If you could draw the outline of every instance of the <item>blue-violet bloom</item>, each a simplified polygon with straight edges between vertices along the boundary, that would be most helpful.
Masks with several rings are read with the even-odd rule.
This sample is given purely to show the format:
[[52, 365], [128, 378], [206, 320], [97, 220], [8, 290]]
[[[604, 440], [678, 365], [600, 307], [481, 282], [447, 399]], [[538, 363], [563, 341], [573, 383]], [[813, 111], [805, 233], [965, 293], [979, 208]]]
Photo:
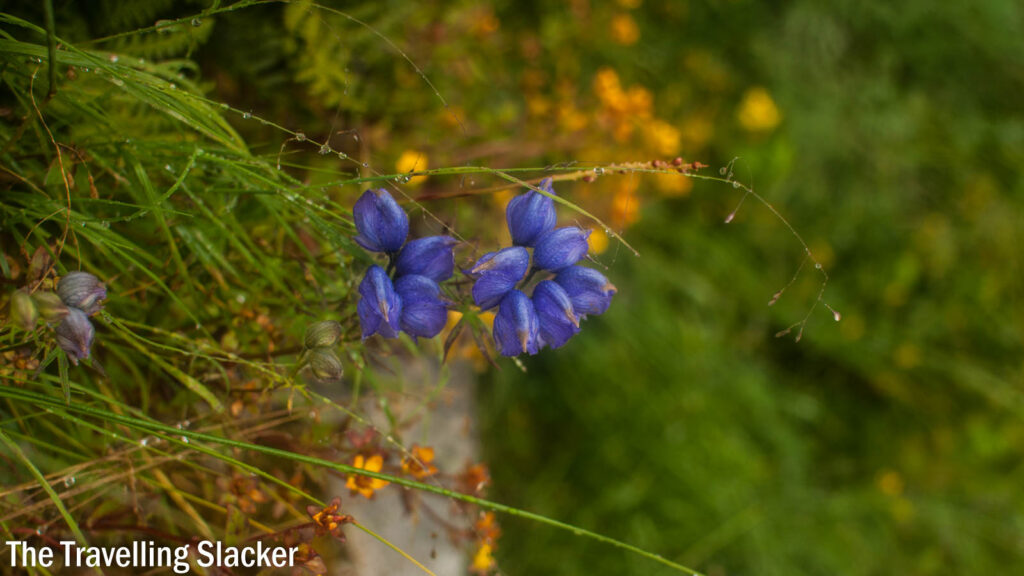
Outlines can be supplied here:
[[424, 276], [436, 282], [442, 282], [448, 279], [453, 275], [454, 267], [454, 258], [453, 247], [457, 242], [454, 238], [447, 236], [430, 236], [409, 241], [402, 249], [395, 262], [395, 269], [397, 276], [416, 275]]
[[591, 230], [573, 226], [554, 229], [539, 238], [534, 248], [534, 266], [545, 270], [558, 271], [575, 264], [588, 253], [589, 245], [587, 240], [591, 232]]
[[532, 298], [539, 322], [539, 331], [544, 343], [554, 348], [559, 348], [580, 331], [579, 322], [579, 316], [574, 310], [569, 296], [561, 286], [550, 280], [543, 280], [534, 289]]
[[532, 300], [519, 290], [510, 290], [502, 300], [498, 312], [494, 318], [493, 335], [502, 356], [517, 356], [525, 352], [531, 355], [536, 354], [540, 348], [539, 322]]
[[357, 310], [362, 328], [362, 336], [364, 340], [377, 332], [386, 338], [397, 338], [400, 328], [400, 319], [402, 303], [394, 289], [392, 282], [385, 271], [380, 266], [374, 265], [369, 268], [358, 289], [361, 297], [357, 305]]
[[359, 245], [368, 250], [376, 252], [395, 253], [402, 247], [409, 232], [409, 222], [405, 212], [385, 189], [366, 190], [353, 206], [353, 216], [358, 234], [354, 239]]
[[580, 266], [574, 266], [561, 270], [553, 280], [562, 287], [568, 295], [572, 303], [574, 311], [581, 315], [599, 315], [605, 312], [609, 307], [612, 297], [616, 292], [615, 286], [609, 282], [605, 276], [596, 270]]
[[94, 328], [85, 312], [77, 308], [69, 307], [67, 315], [56, 328], [56, 337], [58, 345], [65, 351], [72, 364], [77, 365], [79, 360], [88, 358], [95, 334]]
[[394, 288], [402, 303], [400, 322], [401, 330], [412, 336], [414, 340], [418, 337], [431, 338], [437, 335], [444, 327], [447, 321], [447, 304], [441, 297], [440, 288], [436, 282], [430, 278], [420, 275], [405, 275], [397, 278], [394, 283]]
[[[527, 193], [515, 197], [507, 204], [506, 215], [507, 225], [512, 237], [513, 244], [519, 246], [533, 246], [542, 235], [552, 230], [556, 223], [556, 214], [553, 199], [530, 189]], [[546, 178], [539, 183], [538, 188], [554, 194], [551, 178]]]
[[496, 252], [489, 253], [480, 258], [470, 272], [477, 278], [472, 288], [472, 292], [475, 303], [482, 309], [486, 310], [498, 305], [509, 291], [515, 288], [516, 284], [525, 277], [529, 267], [530, 257], [528, 252], [525, 248], [516, 246], [505, 248]]
[[61, 278], [57, 288], [57, 294], [66, 306], [81, 309], [88, 317], [94, 314], [102, 308], [102, 302], [107, 296], [106, 286], [90, 273], [81, 271], [73, 271]]

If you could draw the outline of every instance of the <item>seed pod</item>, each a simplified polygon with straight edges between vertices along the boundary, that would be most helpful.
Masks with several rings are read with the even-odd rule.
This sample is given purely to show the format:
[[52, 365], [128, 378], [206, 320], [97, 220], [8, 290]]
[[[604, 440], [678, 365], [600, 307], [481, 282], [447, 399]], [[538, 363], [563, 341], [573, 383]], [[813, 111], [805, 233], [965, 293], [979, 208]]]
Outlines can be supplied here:
[[72, 364], [77, 365], [80, 359], [88, 358], [95, 333], [93, 326], [84, 312], [76, 308], [70, 308], [68, 314], [56, 328], [57, 344], [65, 351]]
[[19, 289], [12, 294], [10, 301], [10, 317], [13, 324], [27, 331], [31, 331], [36, 325], [39, 315], [36, 306], [27, 290], [23, 289]]
[[54, 324], [63, 320], [69, 314], [69, 309], [55, 292], [37, 292], [31, 296], [41, 319], [48, 324]]
[[341, 380], [344, 370], [341, 361], [333, 350], [329, 348], [315, 348], [309, 351], [308, 363], [314, 378], [322, 382], [337, 382]]
[[106, 297], [106, 286], [93, 275], [86, 272], [76, 271], [68, 274], [60, 280], [57, 292], [63, 302], [67, 305], [81, 310], [90, 316], [102, 309], [102, 302]]
[[304, 342], [307, 349], [311, 349], [335, 346], [340, 340], [342, 329], [341, 325], [335, 321], [321, 321], [310, 325], [306, 330]]

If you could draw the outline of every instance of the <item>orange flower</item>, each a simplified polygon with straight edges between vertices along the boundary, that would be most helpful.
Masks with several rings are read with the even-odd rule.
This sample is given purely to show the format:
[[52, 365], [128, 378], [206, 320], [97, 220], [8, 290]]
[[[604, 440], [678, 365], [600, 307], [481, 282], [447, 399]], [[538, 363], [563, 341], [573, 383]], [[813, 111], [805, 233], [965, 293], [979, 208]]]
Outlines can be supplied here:
[[422, 447], [418, 445], [413, 445], [410, 451], [412, 453], [402, 459], [402, 469], [405, 474], [411, 475], [417, 479], [422, 479], [437, 473], [438, 469], [432, 463], [435, 456], [434, 449], [429, 447]]
[[468, 466], [464, 472], [460, 473], [457, 479], [458, 484], [462, 492], [474, 494], [480, 493], [484, 487], [490, 483], [490, 477], [487, 467], [483, 464], [474, 464]]
[[341, 501], [339, 497], [335, 497], [326, 507], [319, 509], [314, 506], [307, 507], [307, 511], [312, 518], [317, 536], [329, 534], [340, 540], [344, 540], [344, 536], [340, 529], [342, 525], [354, 522], [352, 517], [339, 512]]
[[[358, 493], [368, 499], [373, 497], [375, 491], [387, 486], [390, 482], [380, 479], [366, 476], [350, 474], [347, 479], [346, 487], [354, 494]], [[355, 456], [352, 466], [359, 469], [363, 469], [372, 472], [380, 472], [383, 465], [383, 457], [379, 454], [375, 454], [365, 459], [363, 455]]]
[[482, 541], [492, 544], [497, 541], [501, 534], [501, 530], [496, 522], [494, 512], [487, 512], [481, 514], [474, 527]]

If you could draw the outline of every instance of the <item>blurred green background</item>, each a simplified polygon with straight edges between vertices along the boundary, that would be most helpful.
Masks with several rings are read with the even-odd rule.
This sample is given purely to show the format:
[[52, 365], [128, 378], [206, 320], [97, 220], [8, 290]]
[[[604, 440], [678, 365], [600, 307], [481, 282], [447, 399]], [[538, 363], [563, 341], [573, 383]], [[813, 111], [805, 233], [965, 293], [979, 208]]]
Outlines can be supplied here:
[[[181, 67], [213, 98], [324, 142], [383, 173], [465, 164], [503, 168], [673, 159], [705, 162], [711, 175], [731, 163], [736, 180], [750, 184], [793, 224], [832, 277], [824, 299], [844, 315], [839, 324], [818, 304], [800, 342], [772, 336], [808, 313], [820, 290], [820, 277], [807, 265], [775, 306], [765, 305], [801, 269], [802, 246], [770, 210], [748, 198], [730, 225], [723, 222], [743, 195], [727, 184], [664, 176], [608, 173], [591, 182], [560, 183], [557, 191], [606, 219], [641, 251], [639, 259], [597, 232], [593, 249], [620, 291], [607, 315], [586, 321], [584, 332], [563, 349], [481, 373], [479, 407], [493, 499], [608, 534], [716, 576], [726, 574], [1010, 574], [1024, 571], [1024, 364], [1021, 248], [1024, 244], [1024, 9], [1017, 0], [868, 2], [849, 0], [733, 1], [406, 2], [326, 2], [348, 14], [325, 12], [304, 1], [254, 6], [153, 34], [108, 40], [104, 48], [156, 60], [188, 57], [198, 65]], [[528, 523], [506, 518], [496, 555], [503, 574], [661, 574], [669, 571], [613, 548]], [[58, 33], [74, 41], [110, 35], [203, 10], [206, 2], [56, 2]], [[508, 193], [448, 199], [449, 194], [488, 186], [488, 179], [409, 182], [410, 194], [484, 250], [503, 241], [496, 229]], [[230, 116], [237, 130], [267, 159], [284, 149], [308, 164], [338, 169], [339, 162], [258, 123]], [[301, 177], [314, 185], [321, 176], [311, 169]]]
[[[705, 144], [680, 149], [683, 155], [721, 166], [737, 155], [736, 178], [755, 185], [798, 229], [832, 275], [825, 298], [844, 315], [839, 325], [819, 306], [801, 342], [771, 336], [803, 316], [814, 301], [818, 278], [807, 269], [775, 307], [765, 307], [772, 294], [787, 283], [803, 256], [795, 239], [762, 207], [747, 201], [731, 225], [722, 222], [741, 196], [714, 184], [697, 183], [689, 197], [647, 201], [627, 236], [643, 255], [634, 259], [621, 250], [608, 271], [620, 290], [612, 309], [563, 350], [526, 361], [527, 374], [503, 369], [481, 393], [488, 451], [498, 498], [625, 539], [711, 574], [1013, 574], [1024, 570], [1024, 468], [1021, 248], [1024, 244], [1024, 104], [1024, 12], [1019, 2], [836, 2], [625, 2], [597, 7], [584, 24], [558, 9], [523, 24], [542, 31], [544, 52], [582, 67], [612, 66], [624, 80], [650, 89], [659, 115], [683, 129], [703, 117], [711, 132]], [[498, 557], [509, 574], [548, 573], [554, 560], [559, 574], [657, 574], [663, 571], [598, 545], [528, 524], [509, 524]], [[614, 42], [614, 19], [625, 16], [636, 22], [637, 41], [627, 47]], [[519, 4], [500, 8], [504, 24], [526, 19]]]

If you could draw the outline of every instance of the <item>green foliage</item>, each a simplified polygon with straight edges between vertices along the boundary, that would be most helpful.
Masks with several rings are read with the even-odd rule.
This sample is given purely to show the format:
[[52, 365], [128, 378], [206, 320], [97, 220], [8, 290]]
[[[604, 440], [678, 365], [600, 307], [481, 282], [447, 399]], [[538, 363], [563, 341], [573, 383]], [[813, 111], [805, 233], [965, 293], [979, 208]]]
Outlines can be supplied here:
[[[642, 257], [608, 259], [620, 293], [608, 314], [559, 354], [526, 362], [527, 374], [502, 370], [482, 402], [489, 428], [485, 436], [500, 498], [606, 531], [712, 574], [970, 574], [1021, 571], [1022, 555], [1021, 432], [1021, 219], [1024, 184], [1019, 168], [1024, 112], [1015, 98], [1024, 86], [1012, 63], [1024, 50], [1019, 3], [998, 1], [963, 4], [794, 1], [770, 7], [746, 1], [718, 7], [690, 4], [685, 18], [660, 18], [668, 8], [648, 2], [636, 14], [648, 59], [618, 50], [659, 99], [685, 94], [691, 107], [718, 106], [708, 158], [738, 156], [736, 178], [750, 182], [793, 222], [832, 275], [824, 298], [844, 315], [837, 325], [818, 306], [800, 343], [770, 337], [804, 315], [820, 289], [809, 265], [773, 308], [764, 305], [801, 265], [801, 248], [771, 214], [748, 199], [728, 228], [720, 223], [741, 198], [698, 184], [692, 200], [659, 204], [645, 211], [630, 235]], [[543, 572], [554, 555], [579, 560], [560, 564], [559, 574], [653, 573], [625, 558], [587, 547], [566, 536], [518, 524], [507, 526], [501, 565], [511, 574]], [[773, 133], [745, 133], [727, 94], [741, 95], [748, 83], [767, 87], [781, 111], [782, 123]], [[678, 77], [678, 62], [698, 51], [712, 53], [730, 79], [726, 97], [707, 94], [709, 77]], [[560, 14], [551, 12], [541, 25], [560, 28]]]

